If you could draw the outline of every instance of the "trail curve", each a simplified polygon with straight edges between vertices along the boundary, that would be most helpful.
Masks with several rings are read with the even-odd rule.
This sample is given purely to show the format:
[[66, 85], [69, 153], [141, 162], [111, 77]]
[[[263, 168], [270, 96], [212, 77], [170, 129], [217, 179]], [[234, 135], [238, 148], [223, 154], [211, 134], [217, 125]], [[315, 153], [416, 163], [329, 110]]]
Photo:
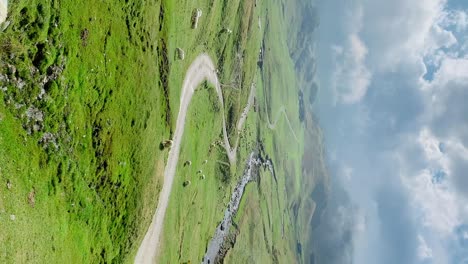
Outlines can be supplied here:
[[[159, 198], [157, 207], [150, 226], [139, 248], [135, 259], [135, 263], [141, 264], [153, 263], [158, 255], [160, 238], [163, 227], [165, 213], [167, 208], [179, 156], [185, 125], [187, 111], [196, 88], [205, 80], [214, 85], [221, 107], [221, 113], [223, 117], [223, 127], [224, 147], [231, 165], [235, 164], [238, 141], [238, 137], [233, 147], [230, 144], [226, 127], [226, 123], [224, 111], [224, 102], [220, 84], [216, 73], [216, 69], [213, 62], [207, 54], [200, 54], [188, 68], [183, 84], [181, 94], [180, 105], [173, 139], [173, 144], [170, 150], [166, 166], [164, 172], [164, 183]], [[252, 104], [254, 92], [251, 91], [248, 104], [244, 110], [243, 115], [248, 112]], [[241, 129], [246, 117], [242, 117], [237, 124], [237, 129]], [[251, 88], [254, 89], [254, 84]]]
[[[166, 212], [173, 183], [180, 152], [181, 144], [184, 132], [187, 112], [195, 90], [205, 80], [214, 85], [221, 106], [221, 110], [223, 125], [223, 131], [224, 147], [231, 165], [236, 164], [236, 156], [239, 137], [237, 137], [235, 144], [231, 145], [226, 127], [226, 122], [224, 110], [224, 101], [220, 83], [216, 73], [216, 68], [210, 57], [206, 54], [200, 54], [189, 67], [185, 76], [182, 87], [179, 110], [177, 118], [175, 131], [172, 139], [173, 143], [172, 147], [169, 151], [168, 158], [164, 172], [164, 180], [162, 189], [160, 193], [156, 211], [153, 216], [151, 224], [137, 252], [134, 263], [141, 264], [147, 264], [154, 263], [158, 256], [160, 248], [160, 241]], [[242, 113], [240, 118], [237, 123], [237, 132], [240, 133], [249, 111], [253, 104], [255, 97], [255, 85], [253, 82], [247, 104]], [[284, 106], [282, 105], [275, 120], [272, 124], [267, 113], [268, 127], [274, 130], [282, 111], [285, 116], [290, 129], [297, 142], [298, 140], [290, 123]]]
[[270, 120], [269, 115], [270, 114], [266, 113], [267, 118], [268, 126], [271, 130], [275, 130], [280, 117], [281, 117], [281, 114], [283, 114], [289, 127], [290, 131], [294, 138], [296, 142], [299, 142], [298, 138], [295, 133], [293, 128], [288, 117], [285, 106], [281, 106], [277, 113], [276, 117], [273, 123]]

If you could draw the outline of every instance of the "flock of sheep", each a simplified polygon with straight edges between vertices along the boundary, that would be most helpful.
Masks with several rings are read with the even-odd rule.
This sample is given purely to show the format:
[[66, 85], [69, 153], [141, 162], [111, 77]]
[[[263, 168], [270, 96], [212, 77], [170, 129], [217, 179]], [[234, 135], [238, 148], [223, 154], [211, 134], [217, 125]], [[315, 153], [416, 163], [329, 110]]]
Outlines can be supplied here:
[[[202, 170], [201, 169], [197, 171], [197, 174], [200, 175], [200, 179], [203, 180], [205, 180], [206, 177]], [[188, 167], [192, 165], [192, 162], [189, 160], [188, 160], [184, 162], [184, 167]], [[191, 182], [190, 180], [185, 180], [183, 184], [183, 187], [187, 187], [188, 186], [192, 183]], [[208, 163], [208, 160], [204, 160], [202, 164], [204, 165]]]
[[[161, 146], [166, 149], [170, 149], [172, 147], [173, 143], [173, 141], [171, 140], [164, 140], [161, 142]], [[202, 170], [201, 169], [197, 171], [197, 174], [199, 174], [201, 180], [205, 180], [206, 177]], [[183, 165], [184, 167], [188, 167], [192, 165], [192, 161], [188, 160], [186, 161], [185, 161]], [[190, 179], [183, 182], [183, 187], [186, 187], [190, 185], [191, 183]], [[203, 165], [207, 164], [208, 162], [208, 160], [204, 160], [202, 164]]]

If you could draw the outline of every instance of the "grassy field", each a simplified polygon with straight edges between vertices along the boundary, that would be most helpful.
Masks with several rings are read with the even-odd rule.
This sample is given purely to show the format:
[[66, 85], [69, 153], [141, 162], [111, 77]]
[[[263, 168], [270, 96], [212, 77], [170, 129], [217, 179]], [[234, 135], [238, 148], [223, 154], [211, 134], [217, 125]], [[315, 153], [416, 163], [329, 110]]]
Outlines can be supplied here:
[[[305, 78], [298, 75], [297, 56], [291, 50], [304, 50], [304, 40], [291, 33], [301, 30], [301, 20], [290, 19], [301, 6], [295, 2], [242, 0], [209, 1], [199, 0], [86, 1], [82, 0], [12, 0], [9, 4], [9, 26], [0, 36], [0, 242], [0, 263], [130, 263], [151, 221], [161, 184], [168, 151], [159, 148], [160, 141], [171, 138], [179, 108], [181, 86], [185, 72], [195, 57], [205, 51], [215, 60], [222, 85], [230, 142], [240, 139], [237, 165], [229, 167], [221, 142], [222, 117], [214, 90], [205, 84], [199, 87], [189, 108], [179, 164], [166, 217], [161, 263], [200, 262], [215, 227], [221, 219], [233, 187], [243, 172], [247, 156], [260, 140], [275, 163], [278, 181], [267, 172], [262, 173], [260, 181], [249, 185], [236, 221], [238, 228], [237, 242], [226, 258], [226, 262], [243, 263], [248, 260], [263, 263], [302, 259], [297, 253], [297, 244], [306, 244], [304, 233], [314, 204], [304, 190], [311, 191], [325, 170], [321, 158], [304, 175], [303, 156], [309, 143], [316, 146], [310, 153], [323, 155], [319, 129], [311, 129], [299, 119], [298, 93]], [[236, 133], [235, 125], [246, 103], [253, 83], [257, 86], [256, 111], [250, 112], [243, 131]], [[267, 119], [274, 120], [280, 106], [284, 107], [299, 141], [291, 141], [291, 130], [284, 117], [280, 118], [275, 130], [268, 129]], [[203, 13], [197, 29], [191, 29], [192, 11], [199, 7]], [[264, 52], [263, 68], [256, 65], [261, 46]], [[185, 60], [176, 59], [176, 48], [185, 50]], [[192, 166], [182, 166], [185, 160], [192, 160]], [[190, 181], [190, 185], [183, 187], [184, 181]]]
[[[321, 216], [316, 212], [317, 204], [311, 197], [317, 186], [321, 186], [326, 194], [329, 184], [323, 144], [323, 136], [309, 105], [311, 100], [301, 104], [301, 99], [315, 97], [316, 92], [311, 88], [314, 71], [314, 59], [307, 57], [311, 60], [304, 65], [304, 56], [315, 56], [308, 51], [313, 42], [313, 36], [310, 32], [304, 32], [303, 27], [310, 18], [307, 12], [313, 13], [313, 4], [300, 1], [265, 1], [266, 13], [262, 21], [264, 25], [263, 39], [264, 61], [257, 78], [257, 100], [259, 107], [257, 128], [258, 136], [264, 144], [265, 152], [269, 154], [275, 166], [277, 182], [266, 170], [261, 175], [259, 181], [249, 187], [243, 199], [242, 206], [236, 219], [239, 233], [236, 243], [226, 259], [226, 263], [309, 263], [310, 259], [307, 250], [312, 229], [312, 221]], [[277, 112], [281, 105], [285, 107], [291, 128], [284, 116], [279, 117], [275, 130], [271, 130], [267, 125], [269, 119], [272, 123], [277, 117]], [[292, 135], [291, 126], [297, 136], [297, 141]], [[304, 40], [309, 40], [308, 45]]]
[[[259, 181], [248, 185], [239, 213], [235, 219], [236, 225], [231, 232], [236, 235], [235, 244], [225, 258], [225, 263], [275, 263], [308, 262], [307, 249], [312, 220], [317, 205], [310, 196], [317, 185], [328, 186], [322, 134], [309, 109], [304, 109], [301, 117], [300, 93], [304, 98], [309, 98], [311, 93], [309, 78], [303, 77], [309, 74], [314, 74], [303, 69], [304, 65], [297, 60], [291, 47], [305, 45], [299, 37], [291, 34], [289, 30], [300, 30], [303, 20], [290, 21], [286, 18], [294, 14], [284, 12], [302, 12], [303, 6], [296, 3], [273, 1], [262, 1], [255, 9], [257, 20], [251, 34], [255, 39], [247, 50], [253, 52], [243, 56], [253, 65], [243, 64], [250, 69], [242, 71], [254, 73], [251, 82], [256, 83], [258, 111], [251, 111], [241, 134], [237, 168], [231, 168], [232, 179], [238, 179], [244, 169], [246, 158], [259, 140], [273, 160], [276, 168], [277, 180], [267, 171], [262, 172]], [[200, 261], [215, 227], [220, 220], [235, 182], [231, 181], [227, 186], [218, 180], [212, 181], [200, 181], [194, 171], [204, 167], [197, 164], [197, 168], [178, 168], [180, 177], [173, 193], [166, 224], [162, 263], [187, 263]], [[185, 159], [193, 158], [193, 142], [200, 140], [197, 132], [186, 133], [183, 153], [191, 153]], [[286, 114], [298, 139], [293, 138], [290, 126], [284, 116], [280, 116], [274, 130], [268, 126], [268, 119], [272, 122], [277, 119], [278, 111], [283, 105], [286, 110]], [[226, 89], [225, 96], [228, 103], [234, 102], [234, 113], [238, 113], [244, 100], [230, 97], [230, 91]], [[206, 175], [225, 175], [209, 165], [203, 170]], [[259, 47], [263, 47], [264, 57], [262, 68], [256, 65]], [[217, 129], [215, 134], [202, 133], [212, 140], [221, 139], [221, 130]], [[196, 177], [191, 186], [183, 188], [182, 183], [191, 177]], [[208, 112], [202, 113], [197, 110], [197, 114], [210, 120], [214, 118]], [[204, 127], [200, 125], [196, 129], [203, 132]], [[241, 88], [246, 93], [247, 82]], [[303, 46], [301, 51], [308, 50]]]
[[[201, 259], [204, 247], [197, 248], [202, 238], [208, 239], [212, 233], [212, 228], [221, 214], [226, 196], [222, 189], [222, 180], [215, 172], [219, 166], [224, 167], [229, 172], [229, 164], [222, 158], [226, 155], [219, 144], [222, 125], [222, 117], [220, 113], [220, 107], [216, 93], [213, 87], [200, 87], [193, 98], [188, 112], [186, 129], [182, 143], [179, 163], [168, 209], [165, 220], [164, 236], [160, 263], [180, 263], [188, 259]], [[185, 161], [190, 161], [191, 165], [184, 165]], [[190, 181], [188, 186], [183, 185]]]
[[2, 94], [0, 133], [0, 245], [0, 259], [2, 263], [78, 263], [121, 262], [127, 259], [146, 230], [152, 216], [164, 165], [165, 152], [159, 151], [159, 141], [169, 137], [171, 126], [165, 122], [165, 95], [159, 85], [159, 71], [157, 43], [160, 36], [158, 29], [158, 1], [141, 1], [137, 4], [111, 1], [37, 1], [10, 1], [9, 19], [12, 23], [6, 31], [0, 34], [0, 66]]
[[[244, 168], [247, 155], [240, 152], [237, 167], [231, 168], [224, 149], [221, 145], [222, 139], [222, 118], [214, 88], [200, 87], [192, 100], [187, 117], [189, 121], [186, 125], [176, 177], [165, 221], [164, 236], [160, 259], [160, 263], [179, 263], [200, 261], [217, 224], [221, 221], [226, 204], [229, 200], [232, 189]], [[245, 137], [246, 131], [239, 135], [235, 128], [241, 112], [246, 105], [251, 86], [255, 79], [256, 66], [261, 40], [260, 30], [254, 20], [260, 13], [259, 9], [254, 9], [255, 1], [235, 1], [215, 2], [211, 5], [200, 3], [190, 3], [173, 10], [188, 22], [168, 25], [168, 32], [187, 32], [183, 34], [170, 34], [175, 47], [183, 47], [189, 55], [187, 62], [202, 52], [206, 52], [217, 61], [225, 102], [225, 109], [228, 132], [233, 145], [238, 136]], [[179, 91], [187, 65], [183, 67], [173, 67], [170, 79], [176, 99]], [[203, 10], [199, 28], [204, 30], [193, 30], [189, 28], [191, 13], [195, 7]], [[192, 166], [184, 167], [183, 162], [190, 159]], [[188, 180], [192, 181], [189, 186], [183, 188], [183, 183]], [[187, 36], [195, 36], [194, 41], [187, 40]], [[199, 179], [203, 175], [207, 176], [205, 180]], [[204, 160], [208, 160], [208, 164], [202, 164]], [[232, 33], [225, 32], [228, 28]], [[253, 141], [241, 140], [249, 143]], [[203, 173], [196, 173], [201, 169]]]

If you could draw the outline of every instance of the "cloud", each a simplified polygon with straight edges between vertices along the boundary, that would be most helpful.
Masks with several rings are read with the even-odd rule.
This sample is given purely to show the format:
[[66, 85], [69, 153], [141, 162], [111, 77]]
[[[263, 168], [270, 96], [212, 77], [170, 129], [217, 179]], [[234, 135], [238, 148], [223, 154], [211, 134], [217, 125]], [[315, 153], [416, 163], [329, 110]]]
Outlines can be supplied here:
[[420, 132], [413, 135], [409, 135], [405, 142], [401, 143], [407, 147], [399, 147], [395, 155], [399, 157], [400, 176], [409, 196], [409, 201], [414, 216], [421, 225], [417, 229], [423, 238], [425, 243], [431, 250], [434, 263], [459, 263], [457, 259], [468, 256], [468, 252], [455, 244], [458, 239], [456, 230], [468, 223], [468, 210], [466, 193], [468, 164], [468, 149], [456, 138], [439, 138], [432, 132], [430, 126], [422, 127]]
[[378, 1], [366, 1], [365, 10], [364, 22], [366, 26], [362, 31], [362, 35], [371, 51], [369, 60], [376, 70], [381, 72], [388, 71], [397, 71], [398, 67], [407, 66], [415, 66], [420, 61], [422, 56], [431, 52], [441, 46], [449, 45], [453, 40], [444, 40], [448, 33], [437, 25], [444, 8], [445, 0], [409, 1], [404, 0], [386, 1], [380, 0]]
[[468, 97], [468, 59], [460, 58], [446, 58], [442, 63], [432, 82], [428, 82], [424, 87], [426, 93], [427, 115], [425, 118], [433, 137], [442, 143], [447, 146], [447, 155], [443, 155], [445, 166], [445, 170], [449, 170], [450, 179], [456, 190], [468, 199], [468, 178], [466, 173], [468, 170], [468, 124], [468, 104], [465, 102]]
[[411, 199], [414, 212], [421, 212], [417, 214], [421, 220], [422, 225], [438, 233], [440, 237], [445, 239], [451, 236], [453, 231], [460, 223], [460, 215], [458, 201], [456, 196], [446, 184], [436, 184], [432, 181], [433, 175], [429, 170], [423, 170], [416, 176], [407, 176], [404, 182], [411, 196]]
[[[346, 1], [332, 0], [325, 3], [331, 15], [323, 14], [326, 19], [320, 24], [328, 30], [322, 34], [328, 42], [322, 43], [319, 52], [329, 52], [332, 44], [331, 63], [319, 64], [328, 66], [328, 71], [319, 70], [322, 87], [330, 87], [332, 104], [326, 105], [327, 98], [321, 98], [321, 119], [326, 133], [328, 146], [335, 155], [333, 163], [335, 177], [342, 182], [352, 201], [359, 208], [349, 213], [359, 212], [365, 216], [363, 232], [354, 232], [354, 263], [380, 263], [387, 259], [394, 263], [459, 263], [468, 256], [468, 250], [463, 250], [458, 244], [457, 228], [468, 223], [468, 46], [468, 27], [467, 12], [461, 8], [454, 10], [446, 0], [409, 1], [405, 0], [386, 1], [382, 0], [368, 0]], [[350, 10], [354, 17], [342, 11], [333, 14], [332, 8]]]
[[334, 92], [334, 103], [349, 104], [355, 104], [360, 102], [371, 88], [375, 75], [386, 73], [395, 73], [401, 69], [405, 72], [413, 72], [413, 78], [417, 80], [427, 73], [428, 69], [438, 69], [443, 58], [448, 54], [440, 51], [457, 45], [457, 39], [449, 27], [465, 28], [465, 12], [447, 12], [445, 8], [446, 0], [410, 1], [401, 0], [393, 1], [380, 1], [356, 1], [354, 5], [346, 6], [351, 11], [344, 14], [344, 21], [341, 44], [334, 44], [332, 48], [333, 60], [331, 79], [331, 88]]
[[345, 14], [349, 27], [345, 34], [345, 40], [343, 45], [332, 45], [334, 69], [332, 76], [332, 89], [335, 95], [335, 100], [344, 104], [353, 104], [359, 102], [365, 95], [370, 83], [372, 75], [366, 65], [366, 59], [368, 52], [366, 45], [362, 40], [359, 35], [362, 25], [363, 11], [361, 6], [357, 5], [351, 7], [350, 11]]
[[[468, 83], [468, 58], [452, 58], [448, 56], [441, 61], [441, 66], [435, 75], [436, 76], [434, 80], [427, 84], [436, 92], [442, 92], [441, 94], [443, 95], [445, 91], [440, 91], [447, 86], [451, 86], [454, 88], [460, 88], [464, 89]], [[461, 85], [464, 87], [457, 87]], [[446, 87], [449, 89], [452, 87]]]
[[460, 194], [464, 195], [465, 198], [468, 199], [468, 159], [466, 159], [466, 157], [455, 156], [452, 160], [453, 185], [454, 185], [456, 189]]
[[427, 41], [425, 53], [430, 54], [434, 52], [434, 50], [436, 50], [440, 48], [449, 48], [457, 43], [457, 40], [454, 35], [451, 31], [445, 29], [438, 24], [434, 24], [431, 28], [428, 34], [430, 37]]
[[445, 27], [454, 27], [455, 30], [459, 32], [464, 31], [468, 29], [468, 15], [466, 11], [462, 10], [450, 10], [446, 12], [445, 12], [443, 17], [442, 20], [442, 25]]
[[382, 187], [376, 194], [375, 200], [378, 205], [378, 215], [380, 224], [381, 244], [378, 248], [381, 259], [379, 263], [383, 264], [404, 263], [416, 263], [418, 246], [417, 235], [415, 228], [415, 223], [411, 209], [406, 203], [407, 199], [406, 193], [402, 191], [397, 180], [392, 183], [389, 183]]
[[[456, 229], [468, 222], [468, 212], [467, 199], [463, 195], [467, 185], [457, 183], [458, 179], [466, 180], [466, 175], [468, 160], [468, 151], [458, 140], [437, 137], [432, 131], [430, 127], [426, 126], [418, 133], [408, 136], [405, 141], [400, 143], [406, 147], [397, 147], [398, 151], [395, 155], [399, 161], [400, 174], [404, 187], [407, 191], [413, 214], [420, 225], [417, 229], [432, 252], [433, 263], [447, 263], [461, 252], [461, 256], [466, 256], [467, 252], [460, 250], [450, 244], [457, 240]], [[459, 172], [461, 165], [463, 172]]]
[[333, 75], [333, 83], [332, 85], [340, 103], [351, 104], [358, 102], [365, 96], [371, 80], [371, 74], [365, 65], [365, 61], [367, 53], [367, 48], [358, 35], [353, 33], [348, 36], [348, 40], [345, 47], [337, 46], [334, 47], [335, 59], [335, 71]]
[[418, 256], [421, 261], [423, 261], [434, 258], [433, 257], [433, 253], [432, 249], [428, 246], [426, 241], [422, 235], [418, 235], [419, 246], [418, 247]]

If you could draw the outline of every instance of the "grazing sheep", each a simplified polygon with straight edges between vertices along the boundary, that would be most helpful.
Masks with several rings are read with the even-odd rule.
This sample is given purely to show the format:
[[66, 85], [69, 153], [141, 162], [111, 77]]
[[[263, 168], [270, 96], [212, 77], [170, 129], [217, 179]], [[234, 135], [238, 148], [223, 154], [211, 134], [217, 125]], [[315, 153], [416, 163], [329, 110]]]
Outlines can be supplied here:
[[200, 177], [202, 179], [200, 180], [205, 180], [205, 178], [206, 178], [204, 174]]
[[192, 162], [188, 160], [186, 162], [185, 160], [184, 167], [189, 166], [193, 165], [192, 164]]
[[190, 185], [192, 183], [190, 182], [192, 181], [188, 180], [183, 183], [183, 187], [186, 187]]
[[197, 173], [200, 174], [204, 171], [201, 170], [198, 170]]
[[173, 144], [173, 141], [171, 140], [163, 140], [161, 143], [161, 145], [165, 148], [171, 148]]

